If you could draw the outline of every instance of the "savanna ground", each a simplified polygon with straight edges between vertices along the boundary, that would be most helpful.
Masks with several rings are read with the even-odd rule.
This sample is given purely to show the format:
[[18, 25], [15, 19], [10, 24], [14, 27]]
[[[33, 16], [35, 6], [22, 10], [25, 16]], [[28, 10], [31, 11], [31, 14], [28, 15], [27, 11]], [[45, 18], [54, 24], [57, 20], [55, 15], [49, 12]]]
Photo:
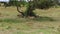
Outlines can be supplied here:
[[[19, 14], [16, 9], [16, 7], [11, 7], [3, 8], [5, 7], [0, 7], [0, 34], [60, 34], [60, 8], [51, 8], [47, 10], [43, 10], [39, 9], [34, 10], [35, 13], [41, 17], [39, 18], [32, 18], [34, 19], [28, 18], [21, 18], [20, 16], [20, 18], [16, 16]], [[24, 9], [26, 8], [21, 8]]]

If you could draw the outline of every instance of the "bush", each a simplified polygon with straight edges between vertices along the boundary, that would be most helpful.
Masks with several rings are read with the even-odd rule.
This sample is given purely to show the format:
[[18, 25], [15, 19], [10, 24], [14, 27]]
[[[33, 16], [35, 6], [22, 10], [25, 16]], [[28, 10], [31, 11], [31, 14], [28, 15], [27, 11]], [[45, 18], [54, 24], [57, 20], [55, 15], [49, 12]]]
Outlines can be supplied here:
[[49, 0], [38, 0], [37, 2], [35, 1], [37, 3], [33, 3], [37, 6], [36, 7], [41, 9], [48, 8], [55, 5], [55, 1]]

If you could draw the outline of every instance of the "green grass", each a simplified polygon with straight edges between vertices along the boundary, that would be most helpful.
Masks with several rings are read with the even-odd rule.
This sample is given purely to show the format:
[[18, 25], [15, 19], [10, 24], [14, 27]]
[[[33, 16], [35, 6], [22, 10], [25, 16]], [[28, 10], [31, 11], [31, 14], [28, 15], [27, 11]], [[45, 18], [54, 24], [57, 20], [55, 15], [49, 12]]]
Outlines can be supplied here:
[[[18, 13], [15, 7], [7, 7], [9, 8], [0, 7], [0, 14], [1, 12], [0, 19], [0, 34], [56, 34], [60, 34], [60, 8], [51, 8], [47, 10], [42, 10], [38, 9], [34, 10], [38, 16], [39, 14], [40, 16], [41, 17], [32, 19], [30, 18], [20, 18], [16, 16]], [[22, 9], [23, 9], [23, 8], [22, 7]], [[25, 9], [25, 8], [24, 7], [24, 9]], [[2, 33], [2, 32], [3, 32], [4, 33]]]
[[8, 24], [8, 22], [12, 23], [10, 22], [16, 23], [20, 23], [33, 21], [39, 21], [39, 22], [43, 21], [41, 22], [46, 21], [54, 21], [54, 19], [49, 17], [39, 17], [37, 18], [30, 19], [28, 18], [23, 18], [17, 19], [19, 18], [15, 19], [17, 18], [12, 19], [14, 18], [3, 18], [5, 19], [1, 18], [0, 17], [0, 22], [7, 22]]

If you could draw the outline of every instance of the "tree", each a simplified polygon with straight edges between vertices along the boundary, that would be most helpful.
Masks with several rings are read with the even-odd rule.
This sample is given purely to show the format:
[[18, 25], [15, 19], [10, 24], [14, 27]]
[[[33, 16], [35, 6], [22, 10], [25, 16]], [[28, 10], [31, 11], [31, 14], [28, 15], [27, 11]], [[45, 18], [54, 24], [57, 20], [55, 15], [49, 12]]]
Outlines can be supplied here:
[[17, 6], [17, 11], [22, 14], [22, 15], [26, 17], [30, 16], [37, 17], [37, 15], [32, 11], [36, 9], [35, 8], [43, 9], [47, 9], [55, 5], [54, 1], [56, 0], [51, 1], [53, 0], [35, 0], [31, 1], [31, 0], [28, 2], [28, 6], [26, 11], [24, 12], [26, 13], [24, 13], [20, 11], [19, 12], [18, 5]]
[[32, 17], [30, 16], [36, 17], [36, 14], [32, 11], [35, 10], [34, 6], [33, 1], [30, 0], [28, 3], [28, 5], [27, 10], [23, 13], [22, 11], [21, 13], [21, 9], [19, 12], [18, 5], [17, 6], [17, 11], [23, 15], [23, 17], [28, 17], [28, 16]]

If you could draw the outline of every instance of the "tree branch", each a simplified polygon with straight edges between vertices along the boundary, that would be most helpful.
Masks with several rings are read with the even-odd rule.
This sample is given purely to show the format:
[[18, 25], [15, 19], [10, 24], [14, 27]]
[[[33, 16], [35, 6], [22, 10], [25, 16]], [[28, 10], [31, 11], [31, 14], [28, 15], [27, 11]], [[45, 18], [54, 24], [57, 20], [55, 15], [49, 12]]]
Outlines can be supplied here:
[[18, 6], [16, 6], [17, 7], [17, 11], [23, 16], [24, 16], [23, 10], [22, 12], [20, 8], [20, 11]]

